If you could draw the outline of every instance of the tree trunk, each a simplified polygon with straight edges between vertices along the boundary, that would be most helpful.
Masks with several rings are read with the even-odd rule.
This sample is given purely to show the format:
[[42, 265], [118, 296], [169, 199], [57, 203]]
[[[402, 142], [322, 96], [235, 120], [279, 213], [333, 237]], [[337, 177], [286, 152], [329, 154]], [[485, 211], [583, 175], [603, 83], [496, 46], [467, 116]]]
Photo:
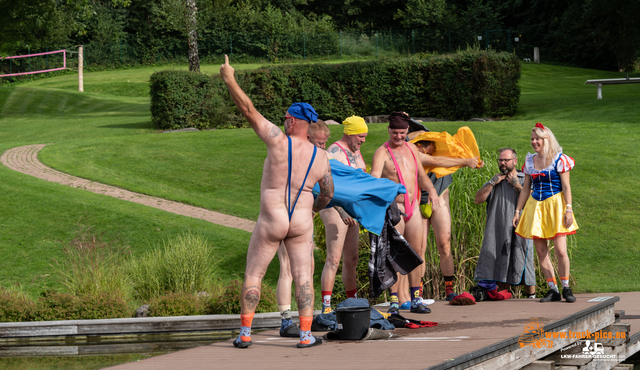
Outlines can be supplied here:
[[189, 71], [194, 72], [200, 72], [200, 68], [199, 61], [197, 40], [196, 19], [196, 13], [197, 9], [196, 4], [196, 0], [186, 0], [187, 5], [186, 14], [187, 27], [188, 37], [188, 46], [189, 48], [188, 53]]

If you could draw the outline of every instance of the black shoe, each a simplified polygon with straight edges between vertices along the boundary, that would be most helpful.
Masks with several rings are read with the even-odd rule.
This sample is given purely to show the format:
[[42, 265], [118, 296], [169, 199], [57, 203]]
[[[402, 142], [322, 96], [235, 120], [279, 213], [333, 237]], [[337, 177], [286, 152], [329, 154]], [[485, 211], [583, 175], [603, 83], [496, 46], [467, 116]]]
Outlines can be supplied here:
[[546, 303], [547, 302], [557, 301], [561, 301], [562, 297], [560, 293], [553, 289], [550, 289], [545, 296], [541, 299], [540, 298], [540, 302]]
[[431, 310], [424, 304], [419, 301], [415, 302], [412, 302], [410, 310], [411, 313], [417, 313], [424, 314], [431, 313]]
[[445, 301], [451, 301], [459, 294], [457, 294], [454, 292], [450, 293], [449, 293], [445, 299]]
[[237, 338], [237, 339], [233, 341], [233, 345], [238, 348], [246, 348], [252, 345], [252, 341], [247, 341], [247, 342], [239, 340], [239, 338]]
[[319, 337], [315, 337], [314, 335], [315, 341], [315, 342], [307, 344], [299, 343], [297, 344], [297, 348], [307, 348], [320, 345], [322, 344], [322, 339]]
[[562, 296], [567, 302], [575, 302], [576, 300], [576, 299], [573, 294], [571, 289], [568, 287], [563, 287]]
[[387, 312], [387, 313], [394, 314], [399, 314], [399, 306], [397, 306], [391, 305]]
[[292, 324], [283, 329], [282, 326], [279, 331], [280, 337], [298, 337], [298, 339], [300, 335], [299, 333], [299, 329], [295, 323], [292, 323]]

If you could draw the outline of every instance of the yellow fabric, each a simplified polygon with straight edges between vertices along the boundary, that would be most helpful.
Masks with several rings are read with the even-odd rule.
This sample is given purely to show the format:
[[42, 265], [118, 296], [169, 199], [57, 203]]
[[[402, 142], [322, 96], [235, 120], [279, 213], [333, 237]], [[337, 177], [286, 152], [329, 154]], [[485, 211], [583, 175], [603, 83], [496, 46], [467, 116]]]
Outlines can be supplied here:
[[379, 313], [383, 316], [384, 319], [388, 319], [391, 315], [390, 313], [383, 312], [379, 310], [374, 308]]
[[421, 214], [426, 218], [430, 218], [432, 214], [432, 211], [431, 204], [421, 204], [420, 206]]
[[[433, 141], [436, 146], [432, 156], [444, 156], [454, 158], [471, 158], [478, 157], [478, 164], [481, 163], [479, 149], [474, 135], [469, 127], [465, 126], [458, 129], [457, 133], [453, 136], [446, 132], [427, 132], [420, 134], [410, 141], [413, 143], [420, 141]], [[462, 166], [448, 167], [437, 167], [423, 166], [427, 173], [431, 172], [435, 174], [438, 179], [456, 171]]]
[[530, 196], [524, 208], [521, 213], [520, 221], [515, 231], [518, 235], [528, 239], [553, 239], [557, 236], [562, 235], [574, 234], [579, 228], [574, 218], [573, 224], [568, 228], [564, 228], [564, 218], [566, 207], [564, 195], [560, 192], [542, 201], [538, 201]]
[[358, 116], [351, 116], [343, 121], [344, 129], [344, 134], [349, 135], [355, 135], [359, 134], [368, 133], [368, 127], [363, 118]]

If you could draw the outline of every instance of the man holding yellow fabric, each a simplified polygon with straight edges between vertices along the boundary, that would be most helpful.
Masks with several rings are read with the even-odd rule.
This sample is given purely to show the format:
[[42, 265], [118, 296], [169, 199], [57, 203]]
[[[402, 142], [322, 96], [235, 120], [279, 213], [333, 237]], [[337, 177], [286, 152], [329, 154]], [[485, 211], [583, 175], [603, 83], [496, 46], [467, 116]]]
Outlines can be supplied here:
[[[348, 298], [354, 298], [357, 290], [356, 281], [356, 269], [358, 261], [359, 224], [340, 207], [334, 207], [320, 211], [320, 216], [325, 226], [326, 235], [327, 255], [326, 261], [321, 278], [321, 287], [323, 303], [323, 313], [331, 313], [331, 297], [337, 269], [343, 256], [342, 278]], [[343, 121], [344, 129], [342, 138], [330, 146], [327, 150], [331, 158], [351, 167], [366, 171], [366, 165], [360, 151], [360, 147], [366, 140], [368, 128], [363, 118], [358, 116], [351, 116]]]
[[[421, 204], [425, 249], [430, 224], [433, 228], [440, 259], [440, 268], [445, 281], [445, 290], [446, 300], [452, 300], [456, 295], [453, 288], [454, 268], [454, 262], [452, 254], [450, 241], [451, 235], [451, 217], [448, 186], [453, 182], [451, 174], [461, 167], [467, 167], [477, 169], [484, 167], [484, 162], [479, 159], [479, 150], [474, 135], [468, 127], [463, 127], [453, 136], [445, 132], [434, 132], [416, 131], [408, 135], [410, 142], [414, 143], [418, 149], [421, 162], [434, 185], [443, 206], [432, 214], [428, 204]], [[427, 194], [423, 194], [421, 199], [427, 199]], [[421, 268], [424, 275], [425, 267], [424, 263]]]

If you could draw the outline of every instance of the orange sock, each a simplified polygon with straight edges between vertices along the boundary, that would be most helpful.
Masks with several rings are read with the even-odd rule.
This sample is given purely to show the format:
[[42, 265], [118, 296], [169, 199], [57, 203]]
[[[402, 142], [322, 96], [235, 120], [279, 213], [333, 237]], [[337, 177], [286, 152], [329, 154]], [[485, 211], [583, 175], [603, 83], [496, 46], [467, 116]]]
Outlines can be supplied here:
[[314, 339], [312, 335], [311, 334], [311, 327], [313, 319], [313, 317], [305, 317], [301, 316], [299, 317], [300, 323], [300, 343], [305, 344], [310, 344], [312, 339]]
[[445, 293], [447, 296], [452, 293], [453, 293], [453, 276], [444, 276], [445, 284]]
[[546, 279], [548, 286], [549, 284], [550, 289], [552, 289], [558, 292], [557, 283], [555, 276], [552, 278], [550, 278]]
[[252, 322], [254, 315], [254, 313], [250, 313], [252, 314], [247, 314], [241, 315], [241, 323], [240, 340], [244, 342], [251, 341], [251, 328]]
[[563, 287], [567, 287], [568, 289], [569, 285], [569, 276], [565, 277], [560, 277], [561, 282], [563, 286]]

